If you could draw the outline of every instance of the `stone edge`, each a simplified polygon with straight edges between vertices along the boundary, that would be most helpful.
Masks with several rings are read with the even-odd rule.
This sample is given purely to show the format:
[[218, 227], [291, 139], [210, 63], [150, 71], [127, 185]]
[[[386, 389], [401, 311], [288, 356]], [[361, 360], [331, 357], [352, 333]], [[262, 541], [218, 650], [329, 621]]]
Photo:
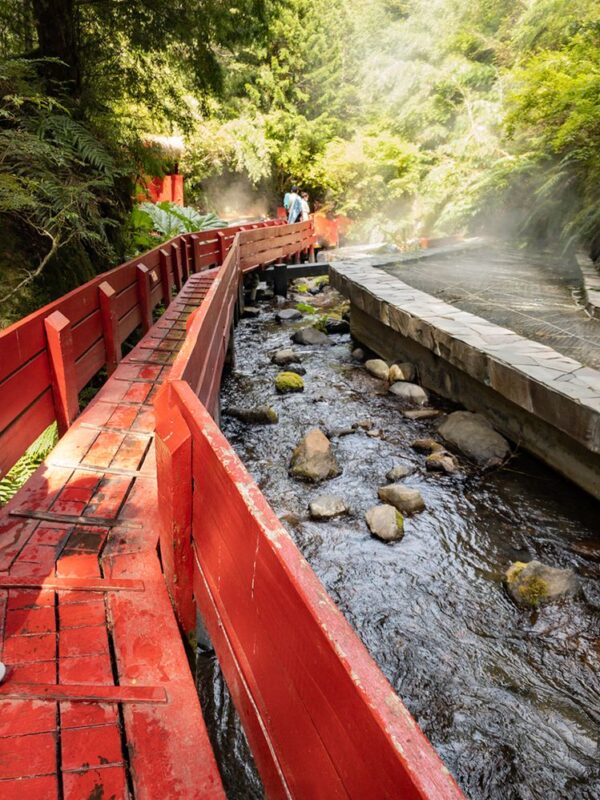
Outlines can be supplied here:
[[544, 345], [530, 340], [475, 315], [465, 312], [380, 271], [375, 265], [363, 261], [350, 263], [338, 262], [330, 265], [330, 284], [358, 307], [402, 335], [415, 341], [528, 412], [537, 416], [580, 443], [591, 452], [600, 453], [600, 371], [588, 367]]
[[582, 275], [586, 311], [593, 317], [600, 318], [600, 273], [589, 256], [583, 253], [576, 253], [576, 260]]

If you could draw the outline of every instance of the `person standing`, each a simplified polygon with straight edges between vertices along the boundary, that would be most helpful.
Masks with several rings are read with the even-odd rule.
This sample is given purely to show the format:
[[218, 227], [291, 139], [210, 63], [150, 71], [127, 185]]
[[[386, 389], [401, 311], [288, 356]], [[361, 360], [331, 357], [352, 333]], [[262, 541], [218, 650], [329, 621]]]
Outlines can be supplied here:
[[307, 192], [301, 192], [301, 220], [304, 222], [309, 220], [310, 212], [309, 200], [309, 196]]
[[302, 211], [302, 201], [298, 191], [298, 187], [293, 186], [288, 198], [288, 223], [291, 224], [296, 222], [300, 219]]

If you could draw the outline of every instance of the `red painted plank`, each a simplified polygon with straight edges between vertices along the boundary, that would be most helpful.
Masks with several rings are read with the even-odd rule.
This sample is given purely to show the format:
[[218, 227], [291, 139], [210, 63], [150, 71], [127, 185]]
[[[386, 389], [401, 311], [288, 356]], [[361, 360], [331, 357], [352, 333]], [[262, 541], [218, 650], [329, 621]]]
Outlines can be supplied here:
[[0, 384], [0, 431], [4, 430], [26, 410], [51, 384], [50, 368], [47, 353], [42, 352], [31, 360]]
[[114, 724], [109, 725], [63, 730], [61, 736], [62, 770], [80, 770], [101, 765], [118, 765], [123, 763], [120, 734], [118, 726]]
[[51, 703], [37, 700], [12, 700], [4, 699], [2, 703], [2, 712], [0, 716], [0, 737], [13, 737], [21, 735], [49, 732], [55, 731], [57, 722], [55, 705]]
[[33, 442], [55, 419], [55, 413], [53, 397], [51, 388], [48, 388], [27, 410], [0, 434], [0, 480], [19, 459]]
[[64, 800], [113, 800], [128, 800], [130, 796], [127, 787], [125, 771], [121, 766], [110, 766], [101, 768], [89, 769], [79, 772], [67, 772], [63, 774]]
[[58, 783], [56, 775], [49, 775], [49, 776], [29, 778], [19, 778], [15, 780], [8, 780], [0, 781], [0, 800], [15, 800], [17, 797], [23, 800], [57, 800], [58, 796]]
[[28, 736], [18, 736], [0, 739], [0, 779], [47, 775], [56, 773], [56, 745], [54, 733], [41, 733]]

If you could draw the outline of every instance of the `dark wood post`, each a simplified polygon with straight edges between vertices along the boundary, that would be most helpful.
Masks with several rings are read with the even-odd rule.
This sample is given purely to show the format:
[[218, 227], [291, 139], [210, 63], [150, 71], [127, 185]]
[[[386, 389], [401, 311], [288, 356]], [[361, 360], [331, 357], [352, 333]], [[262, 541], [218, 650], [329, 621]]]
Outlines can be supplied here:
[[182, 281], [184, 285], [189, 277], [189, 269], [188, 252], [187, 241], [183, 236], [180, 240], [179, 247], [180, 256], [182, 271]]
[[196, 234], [190, 235], [189, 244], [190, 264], [190, 268], [191, 272], [195, 274], [198, 271], [196, 261], [196, 243], [199, 238]]
[[180, 264], [179, 257], [179, 247], [175, 242], [171, 246], [171, 258], [174, 280], [176, 288], [179, 293], [182, 287], [182, 277]]
[[115, 305], [116, 293], [114, 289], [108, 282], [104, 281], [98, 286], [98, 294], [106, 356], [106, 367], [109, 375], [113, 373], [121, 359], [122, 355], [118, 331], [118, 319]]
[[288, 278], [287, 269], [287, 264], [282, 262], [274, 265], [274, 294], [284, 297], [287, 297]]
[[225, 241], [225, 235], [221, 231], [217, 231], [217, 235], [219, 250], [220, 265], [224, 263], [227, 253], [227, 249]]
[[150, 291], [150, 270], [143, 264], [138, 264], [136, 269], [137, 285], [138, 303], [140, 310], [143, 333], [148, 332], [152, 326], [152, 313]]
[[163, 297], [163, 301], [167, 307], [172, 302], [172, 292], [169, 266], [169, 255], [166, 250], [161, 248], [159, 252], [159, 265]]
[[169, 398], [170, 390], [166, 383], [156, 399], [156, 455], [159, 515], [161, 520], [160, 545], [163, 570], [178, 620], [186, 634], [194, 633], [196, 614], [193, 596], [192, 506], [192, 439], [190, 431], [177, 406], [171, 403]]
[[70, 321], [58, 310], [45, 318], [44, 322], [51, 373], [52, 389], [59, 434], [63, 435], [77, 416], [79, 411], [77, 384], [74, 351]]

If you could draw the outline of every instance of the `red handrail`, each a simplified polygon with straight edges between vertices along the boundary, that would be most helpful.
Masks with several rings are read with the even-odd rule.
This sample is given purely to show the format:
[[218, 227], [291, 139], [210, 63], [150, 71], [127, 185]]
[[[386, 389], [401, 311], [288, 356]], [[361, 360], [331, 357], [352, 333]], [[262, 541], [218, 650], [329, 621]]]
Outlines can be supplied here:
[[216, 409], [221, 372], [243, 270], [305, 249], [313, 234], [312, 227], [282, 226], [280, 230], [240, 232], [200, 309], [190, 323], [184, 344], [155, 401], [158, 491], [161, 517], [161, 554], [166, 580], [179, 619], [185, 631], [193, 630], [197, 607], [202, 615], [241, 719], [269, 798], [405, 798], [409, 800], [458, 800], [462, 795], [446, 768], [324, 589], [212, 419]]
[[[58, 418], [61, 434], [77, 414], [77, 394], [104, 365], [111, 373], [119, 362], [123, 342], [140, 324], [146, 329], [151, 322], [151, 311], [161, 302], [170, 302], [172, 287], [180, 288], [190, 274], [221, 264], [243, 226], [227, 228], [177, 236], [136, 258], [104, 273], [0, 332], [0, 479], [45, 428]], [[270, 220], [256, 224], [257, 229], [273, 229], [277, 221]], [[60, 336], [56, 335], [53, 325], [59, 325]]]

